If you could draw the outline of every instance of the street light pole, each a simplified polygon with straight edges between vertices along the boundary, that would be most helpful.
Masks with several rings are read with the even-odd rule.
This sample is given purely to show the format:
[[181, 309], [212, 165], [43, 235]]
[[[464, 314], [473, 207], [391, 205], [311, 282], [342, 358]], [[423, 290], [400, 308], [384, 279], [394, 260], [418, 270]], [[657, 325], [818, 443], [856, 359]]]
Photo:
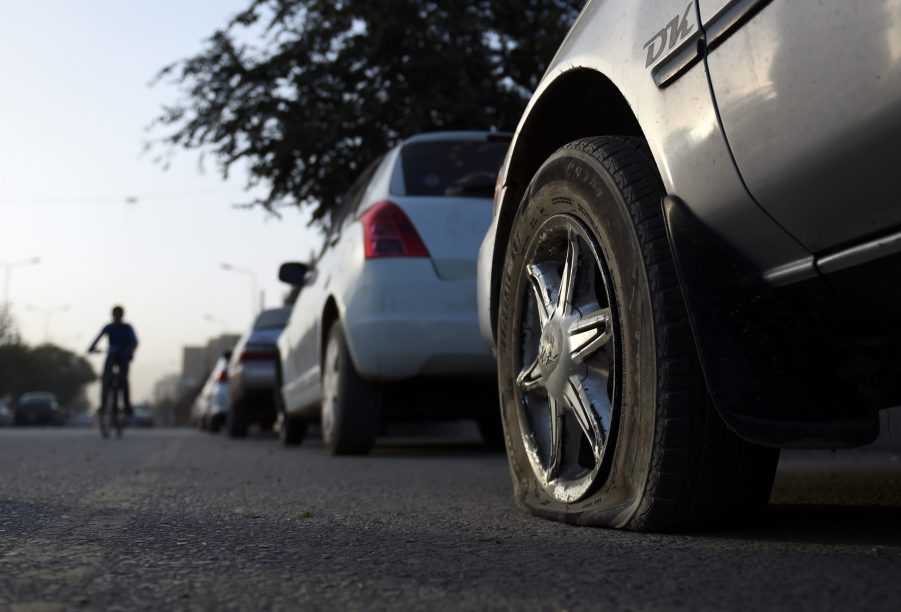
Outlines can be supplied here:
[[220, 325], [222, 329], [222, 333], [224, 334], [228, 327], [228, 323], [224, 319], [214, 316], [210, 314], [205, 314], [203, 318], [207, 321]]
[[43, 340], [45, 344], [49, 342], [49, 328], [50, 318], [55, 314], [59, 314], [70, 310], [70, 305], [65, 305], [47, 309], [40, 308], [30, 305], [26, 305], [27, 310], [43, 315], [44, 319], [44, 338]]
[[4, 262], [0, 261], [0, 267], [4, 268], [5, 272], [3, 299], [3, 305], [8, 309], [10, 305], [10, 296], [11, 274], [13, 269], [30, 265], [34, 265], [41, 262], [41, 257], [34, 257], [28, 259], [11, 262]]
[[249, 276], [251, 280], [251, 314], [253, 319], [257, 313], [257, 305], [256, 301], [257, 289], [257, 279], [255, 273], [251, 270], [244, 268], [238, 267], [228, 263], [221, 263], [221, 269], [235, 272]]

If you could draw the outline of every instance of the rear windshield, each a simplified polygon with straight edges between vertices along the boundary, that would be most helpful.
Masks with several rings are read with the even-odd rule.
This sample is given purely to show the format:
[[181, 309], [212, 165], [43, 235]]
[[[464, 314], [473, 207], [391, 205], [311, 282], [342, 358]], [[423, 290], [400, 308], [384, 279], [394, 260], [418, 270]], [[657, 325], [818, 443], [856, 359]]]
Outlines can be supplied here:
[[283, 328], [286, 326], [290, 315], [290, 308], [282, 308], [265, 311], [260, 314], [255, 322], [254, 329], [258, 330], [262, 329]]
[[19, 404], [32, 403], [53, 403], [56, 399], [56, 395], [49, 393], [25, 393], [20, 397]]
[[19, 405], [23, 406], [38, 405], [36, 406], [49, 405], [53, 405], [53, 399], [45, 397], [31, 397], [30, 398], [20, 399]]
[[405, 145], [400, 154], [404, 179], [405, 196], [440, 196], [491, 197], [500, 167], [509, 144], [507, 139], [492, 140], [458, 140], [418, 142]]

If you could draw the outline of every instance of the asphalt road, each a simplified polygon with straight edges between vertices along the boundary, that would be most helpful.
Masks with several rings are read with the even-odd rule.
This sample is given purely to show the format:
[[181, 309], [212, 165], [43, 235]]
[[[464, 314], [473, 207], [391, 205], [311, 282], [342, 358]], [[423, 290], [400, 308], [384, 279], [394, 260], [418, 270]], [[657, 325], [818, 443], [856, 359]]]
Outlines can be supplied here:
[[240, 442], [187, 430], [129, 431], [124, 440], [101, 440], [94, 430], [0, 430], [0, 609], [28, 611], [96, 609], [288, 610], [293, 609], [566, 609], [901, 610], [901, 453], [891, 445], [854, 452], [786, 453], [764, 523], [728, 532], [681, 535], [656, 535], [571, 527], [520, 514], [513, 507], [505, 457], [466, 442], [393, 441], [366, 458], [329, 458], [316, 440], [298, 449], [282, 449], [274, 439], [259, 436]]

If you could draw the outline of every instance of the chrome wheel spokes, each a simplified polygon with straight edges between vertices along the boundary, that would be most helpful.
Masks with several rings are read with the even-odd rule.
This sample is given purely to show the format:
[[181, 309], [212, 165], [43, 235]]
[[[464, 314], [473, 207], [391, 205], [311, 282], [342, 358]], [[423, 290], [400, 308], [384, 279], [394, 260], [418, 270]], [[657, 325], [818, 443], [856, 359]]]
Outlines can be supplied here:
[[579, 245], [570, 231], [567, 238], [567, 249], [563, 269], [561, 274], [556, 304], [555, 315], [559, 317], [564, 317], [568, 316], [572, 308], [572, 303], [574, 292], [574, 288], [580, 253]]
[[526, 391], [531, 391], [542, 386], [542, 376], [537, 357], [531, 365], [525, 368], [518, 376], [516, 381], [521, 390]]
[[537, 307], [540, 322], [543, 326], [551, 316], [553, 309], [545, 273], [542, 268], [536, 265], [529, 265], [527, 271]]
[[558, 476], [562, 455], [562, 445], [563, 413], [559, 401], [555, 398], [551, 397], [549, 400], [550, 424], [550, 455], [545, 476], [545, 482], [553, 481]]
[[611, 308], [602, 308], [576, 320], [569, 328], [570, 344], [572, 351], [572, 359], [576, 361], [581, 362], [590, 357], [600, 349], [606, 346], [613, 339], [612, 318]]
[[613, 380], [616, 338], [610, 288], [594, 241], [581, 223], [572, 217], [560, 215], [547, 221], [535, 237], [524, 271], [526, 283], [525, 307], [519, 321], [520, 339], [520, 363], [516, 380], [516, 391], [520, 397], [522, 433], [530, 463], [543, 487], [558, 500], [567, 503], [578, 501], [588, 493], [600, 473], [613, 421]]
[[593, 450], [598, 449], [602, 434], [599, 430], [597, 416], [593, 409], [591, 400], [586, 394], [579, 380], [570, 379], [564, 390], [564, 397], [567, 407], [571, 411], [583, 433]]

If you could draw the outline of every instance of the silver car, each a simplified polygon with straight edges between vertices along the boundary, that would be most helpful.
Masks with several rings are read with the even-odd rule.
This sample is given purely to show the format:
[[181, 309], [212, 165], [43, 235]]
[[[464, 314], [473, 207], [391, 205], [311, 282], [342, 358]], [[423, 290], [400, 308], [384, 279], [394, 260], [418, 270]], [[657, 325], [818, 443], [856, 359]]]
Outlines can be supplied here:
[[480, 330], [498, 357], [502, 414], [517, 503], [525, 511], [568, 522], [647, 530], [704, 527], [754, 512], [767, 503], [780, 447], [829, 448], [865, 444], [878, 434], [877, 411], [900, 401], [901, 334], [898, 275], [901, 270], [901, 211], [894, 188], [901, 157], [901, 3], [873, 1], [593, 0], [587, 4], [531, 99], [500, 174], [492, 223], [479, 255]]
[[229, 397], [228, 363], [231, 356], [231, 351], [226, 351], [217, 361], [194, 402], [191, 409], [191, 422], [195, 426], [215, 434], [226, 424], [229, 411]]
[[228, 366], [229, 396], [229, 409], [227, 423], [227, 432], [232, 437], [246, 437], [250, 424], [257, 423], [267, 431], [276, 422], [277, 406], [275, 393], [277, 362], [277, 341], [287, 323], [291, 311], [289, 307], [264, 310], [257, 317], [251, 329], [242, 336], [233, 350]]
[[332, 219], [323, 249], [312, 267], [290, 262], [280, 269], [280, 278], [302, 288], [285, 331], [279, 339], [281, 397], [284, 403], [281, 433], [284, 443], [295, 444], [302, 440], [307, 422], [320, 421], [325, 446], [334, 454], [366, 453], [371, 449], [386, 419], [433, 418], [476, 418], [486, 436], [500, 438], [500, 423], [497, 415], [494, 360], [480, 338], [476, 300], [476, 262], [479, 245], [491, 218], [491, 198], [499, 166], [509, 144], [509, 135], [485, 132], [447, 132], [417, 135], [402, 142], [367, 167], [350, 188]]

